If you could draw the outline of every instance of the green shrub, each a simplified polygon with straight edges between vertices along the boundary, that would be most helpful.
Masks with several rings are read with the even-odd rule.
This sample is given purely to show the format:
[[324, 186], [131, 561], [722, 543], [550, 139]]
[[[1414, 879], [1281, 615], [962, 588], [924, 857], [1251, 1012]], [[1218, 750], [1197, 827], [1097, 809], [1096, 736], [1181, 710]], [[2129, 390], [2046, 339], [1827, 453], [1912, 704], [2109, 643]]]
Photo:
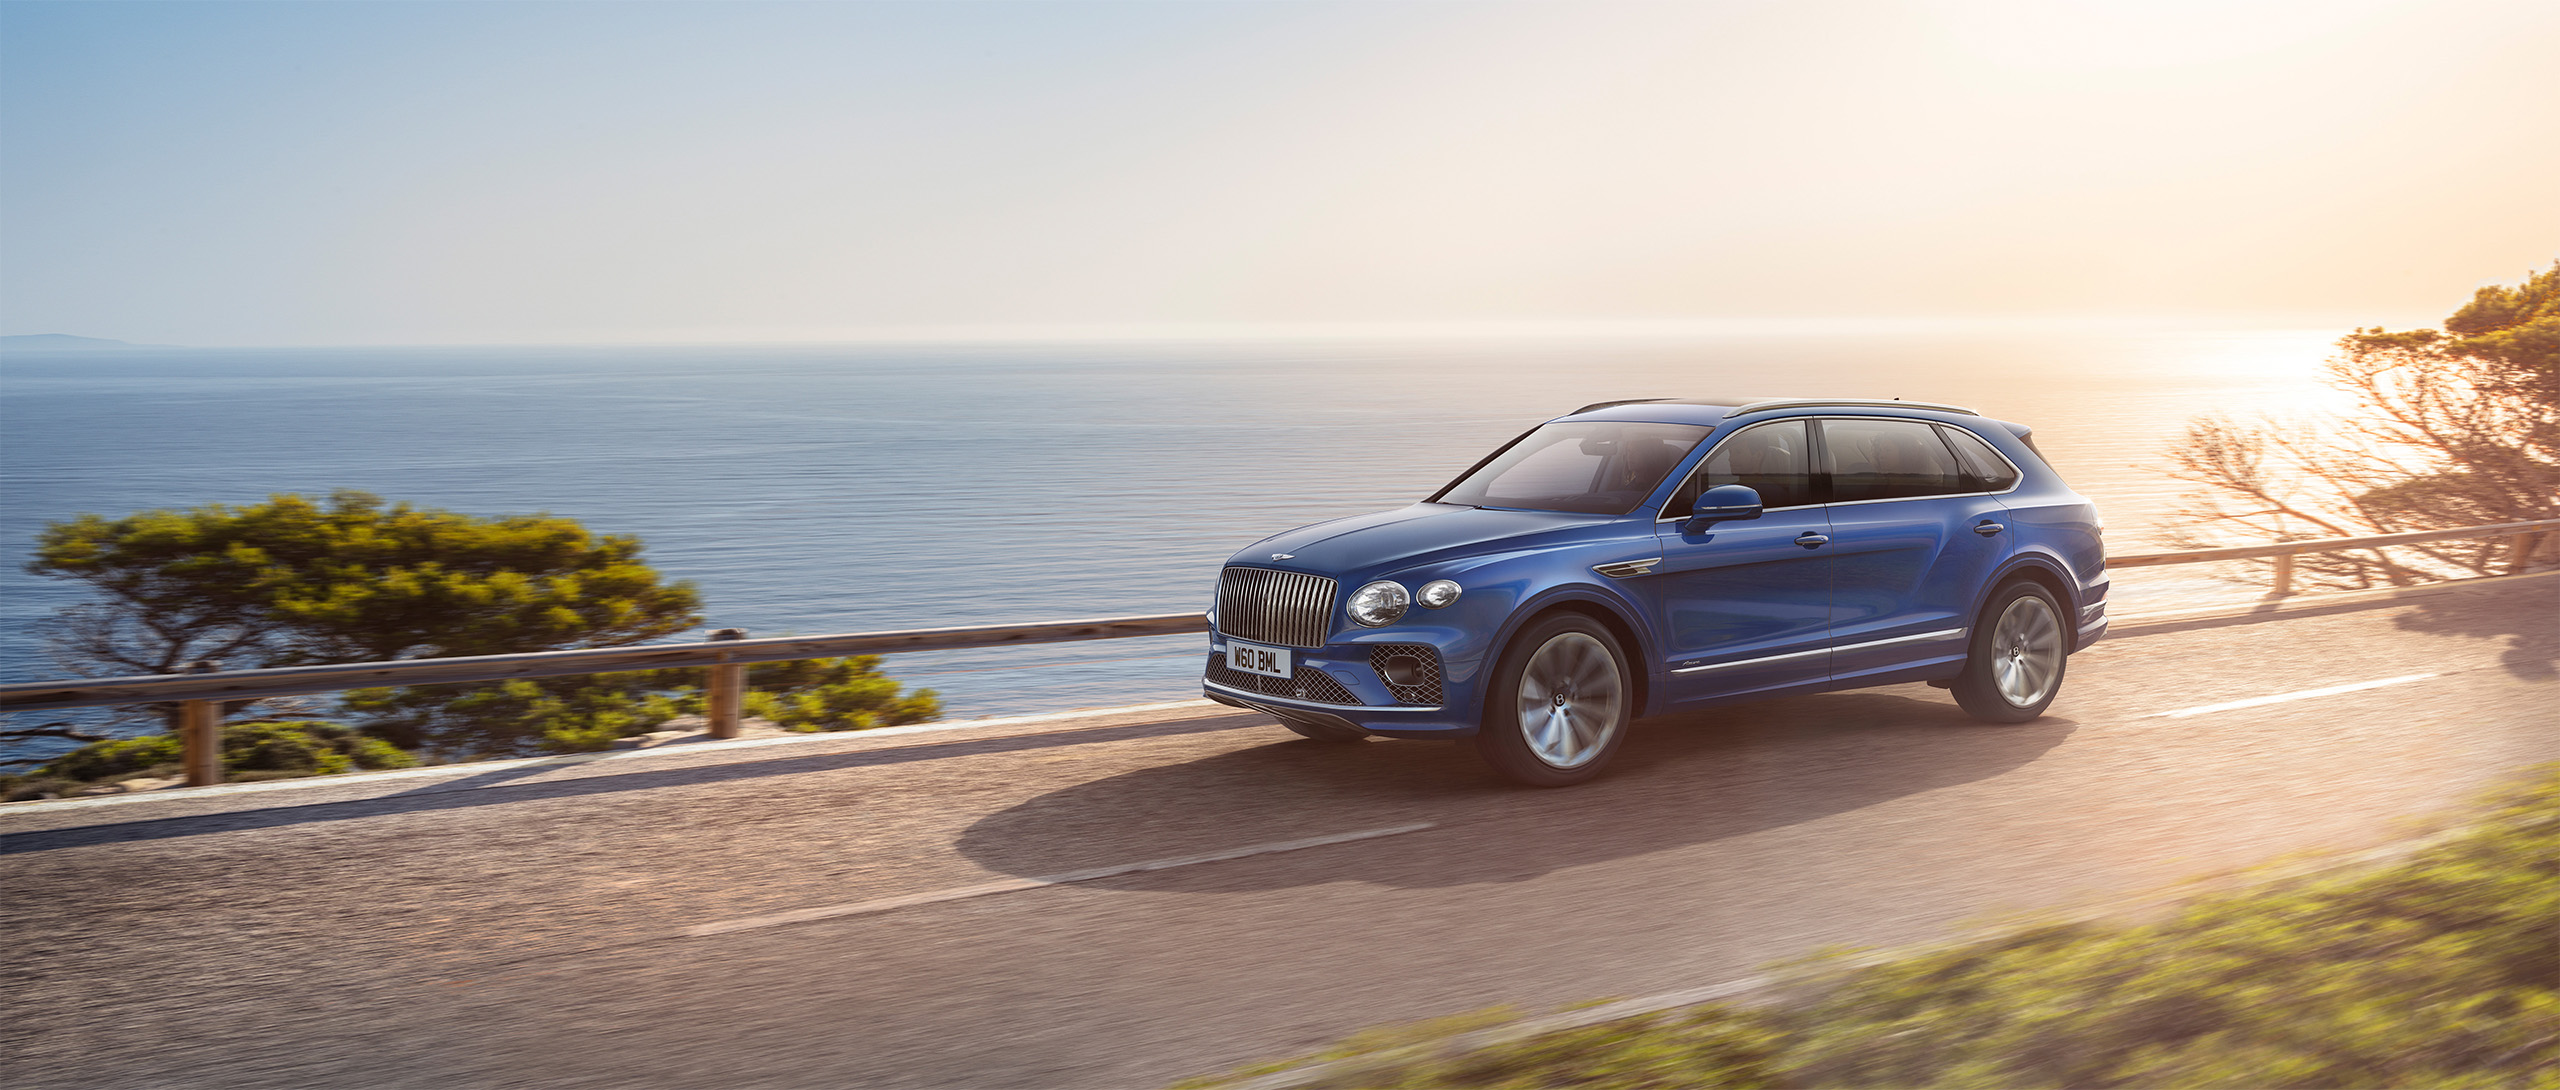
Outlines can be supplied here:
[[[346, 694], [345, 707], [364, 721], [366, 732], [456, 755], [504, 756], [608, 749], [616, 739], [647, 733], [674, 717], [705, 713], [704, 668], [687, 668], [462, 684], [357, 690]], [[849, 730], [928, 721], [941, 715], [938, 694], [926, 689], [901, 697], [899, 682], [878, 673], [878, 655], [749, 665], [745, 713], [800, 731]]]
[[294, 723], [256, 723], [224, 728], [222, 754], [225, 773], [262, 772], [283, 772], [307, 774], [332, 774], [354, 770], [354, 760], [337, 750], [315, 727], [334, 727], [334, 724]]
[[175, 735], [155, 735], [91, 743], [55, 759], [40, 770], [43, 774], [69, 780], [96, 782], [150, 770], [158, 766], [176, 763], [182, 759], [182, 745]]
[[85, 785], [81, 782], [43, 774], [40, 770], [35, 773], [0, 775], [0, 803], [28, 801], [67, 796]]
[[[402, 750], [338, 724], [324, 721], [272, 722], [262, 721], [227, 725], [222, 729], [222, 761], [226, 778], [246, 780], [411, 767], [417, 759]], [[155, 735], [89, 744], [38, 769], [38, 775], [53, 783], [76, 787], [157, 771], [174, 775], [183, 757], [183, 745], [175, 735]], [[12, 789], [32, 794], [44, 790], [63, 790], [22, 785]]]
[[332, 774], [346, 771], [408, 768], [418, 763], [414, 757], [381, 740], [364, 735], [349, 727], [327, 721], [295, 721], [291, 722], [256, 722], [228, 725], [223, 730], [223, 760], [226, 774], [275, 772], [308, 775]]
[[900, 698], [900, 683], [877, 672], [880, 656], [854, 656], [841, 658], [758, 664], [748, 667], [751, 712], [795, 731], [845, 731], [924, 722], [940, 717], [939, 695], [928, 688]]

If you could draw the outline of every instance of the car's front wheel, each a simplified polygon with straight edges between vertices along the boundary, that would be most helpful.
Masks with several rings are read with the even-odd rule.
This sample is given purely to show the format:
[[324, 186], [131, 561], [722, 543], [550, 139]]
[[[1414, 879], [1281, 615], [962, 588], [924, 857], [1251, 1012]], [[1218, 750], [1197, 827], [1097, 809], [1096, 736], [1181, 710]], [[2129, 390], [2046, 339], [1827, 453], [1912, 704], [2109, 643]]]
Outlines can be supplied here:
[[1623, 741], [1633, 711], [1633, 692], [1627, 660], [1615, 637], [1600, 623], [1577, 613], [1559, 613], [1534, 623], [1512, 640], [1491, 679], [1476, 747], [1490, 765], [1509, 778], [1532, 786], [1565, 786], [1595, 778]]
[[2052, 593], [2034, 582], [2022, 581], [2003, 585], [1986, 606], [1974, 629], [1968, 661], [1950, 689], [1962, 708], [1978, 720], [1996, 723], [2022, 723], [2040, 717], [2059, 692], [2067, 661], [2067, 631]]

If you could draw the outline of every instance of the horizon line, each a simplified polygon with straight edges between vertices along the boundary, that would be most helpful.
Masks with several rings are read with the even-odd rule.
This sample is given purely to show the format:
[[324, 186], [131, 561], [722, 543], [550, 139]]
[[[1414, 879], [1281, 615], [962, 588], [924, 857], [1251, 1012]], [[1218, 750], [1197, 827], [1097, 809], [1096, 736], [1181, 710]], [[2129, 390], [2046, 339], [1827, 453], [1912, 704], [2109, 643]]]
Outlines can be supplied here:
[[645, 335], [583, 331], [510, 340], [387, 340], [150, 344], [56, 332], [5, 335], [6, 340], [64, 337], [93, 343], [95, 347], [63, 348], [70, 352], [216, 350], [827, 347], [916, 344], [983, 345], [1360, 340], [1665, 340], [1756, 335], [1941, 333], [2079, 329], [2095, 330], [2240, 329], [2260, 331], [2432, 326], [2432, 320], [2330, 311], [2246, 311], [1991, 313], [1948, 315], [1769, 316], [1666, 319], [1517, 319], [1461, 321], [921, 324], [838, 327], [676, 327]]

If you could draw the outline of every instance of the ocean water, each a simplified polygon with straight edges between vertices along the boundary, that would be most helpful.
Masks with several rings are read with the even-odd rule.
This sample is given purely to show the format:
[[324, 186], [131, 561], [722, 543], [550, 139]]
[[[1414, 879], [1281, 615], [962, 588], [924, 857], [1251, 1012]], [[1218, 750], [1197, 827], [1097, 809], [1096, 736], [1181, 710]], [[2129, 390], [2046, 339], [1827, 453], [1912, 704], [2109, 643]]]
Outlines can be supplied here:
[[[1591, 401], [1648, 396], [1757, 395], [1883, 396], [1949, 402], [2032, 425], [2047, 456], [2106, 513], [2112, 550], [2138, 549], [2178, 516], [2185, 487], [2165, 475], [2165, 453], [2188, 419], [2203, 413], [2303, 412], [2328, 406], [2318, 367], [2341, 330], [2039, 327], [1965, 330], [1816, 330], [1641, 340], [1299, 341], [860, 347], [166, 350], [0, 356], [0, 680], [58, 677], [33, 627], [79, 591], [21, 570], [35, 533], [55, 519], [350, 489], [480, 515], [546, 511], [645, 540], [651, 564], [702, 589], [709, 627], [774, 636], [1204, 609], [1219, 561], [1259, 537], [1310, 521], [1410, 503], [1534, 422]], [[942, 693], [951, 716], [1010, 714], [1196, 696], [1197, 639], [1181, 638], [893, 656], [891, 674]], [[2194, 576], [2153, 581], [2157, 593], [2198, 592]]]

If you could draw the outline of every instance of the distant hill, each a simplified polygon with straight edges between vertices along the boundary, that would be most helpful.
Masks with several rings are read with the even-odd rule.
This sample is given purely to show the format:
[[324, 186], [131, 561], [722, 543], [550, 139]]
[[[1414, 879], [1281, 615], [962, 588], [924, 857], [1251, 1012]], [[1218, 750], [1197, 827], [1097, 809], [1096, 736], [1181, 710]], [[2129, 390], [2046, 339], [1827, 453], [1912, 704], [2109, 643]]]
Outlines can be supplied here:
[[86, 337], [55, 333], [0, 336], [0, 351], [82, 351], [169, 347], [157, 345], [138, 345], [118, 340]]

